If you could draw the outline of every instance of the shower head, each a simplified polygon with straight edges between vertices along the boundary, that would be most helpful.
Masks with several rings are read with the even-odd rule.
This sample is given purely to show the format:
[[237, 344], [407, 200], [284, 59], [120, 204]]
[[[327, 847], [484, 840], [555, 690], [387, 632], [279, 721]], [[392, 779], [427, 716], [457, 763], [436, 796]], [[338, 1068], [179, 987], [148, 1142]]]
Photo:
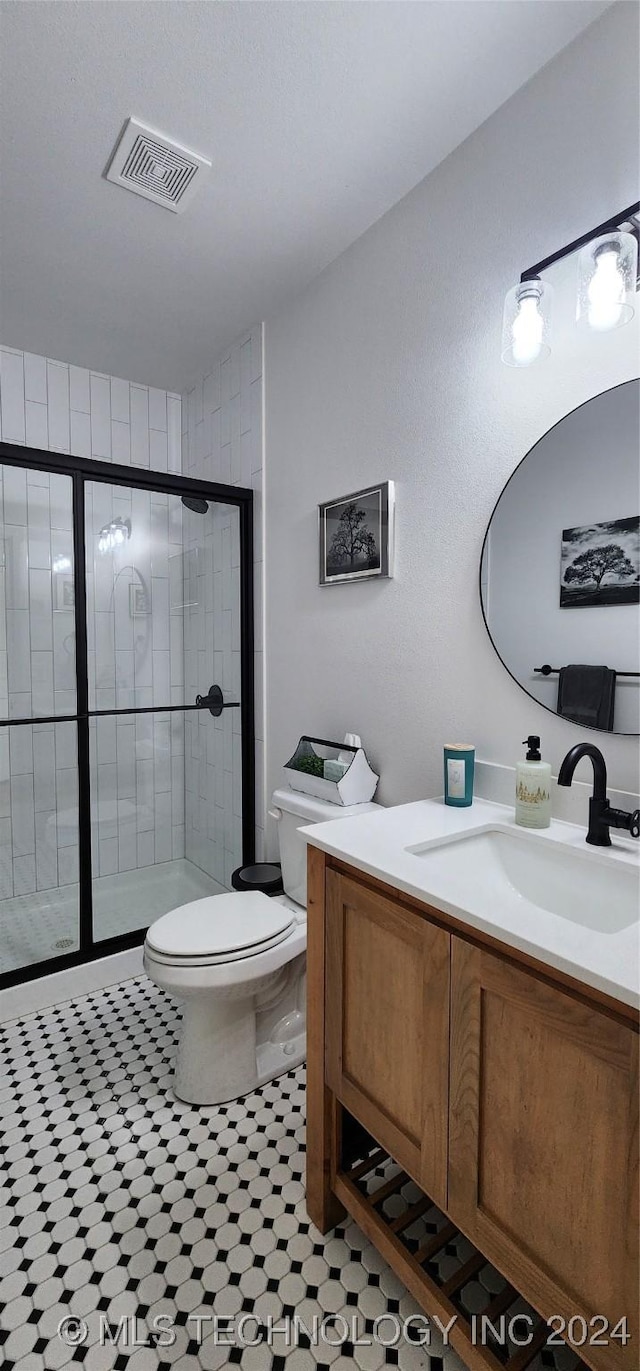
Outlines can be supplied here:
[[183, 495], [181, 498], [183, 505], [188, 509], [195, 513], [204, 514], [208, 512], [208, 501], [201, 497]]

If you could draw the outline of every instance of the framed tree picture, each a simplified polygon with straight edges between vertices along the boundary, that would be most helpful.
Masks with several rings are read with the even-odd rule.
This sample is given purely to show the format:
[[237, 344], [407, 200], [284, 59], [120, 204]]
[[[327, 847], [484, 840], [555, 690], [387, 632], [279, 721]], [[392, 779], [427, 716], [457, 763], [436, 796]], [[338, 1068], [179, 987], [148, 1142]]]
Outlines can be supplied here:
[[565, 529], [562, 533], [560, 607], [587, 607], [638, 604], [640, 600], [640, 518], [635, 516], [630, 518]]
[[394, 501], [393, 481], [373, 486], [319, 506], [319, 583], [323, 586], [375, 577], [392, 577]]

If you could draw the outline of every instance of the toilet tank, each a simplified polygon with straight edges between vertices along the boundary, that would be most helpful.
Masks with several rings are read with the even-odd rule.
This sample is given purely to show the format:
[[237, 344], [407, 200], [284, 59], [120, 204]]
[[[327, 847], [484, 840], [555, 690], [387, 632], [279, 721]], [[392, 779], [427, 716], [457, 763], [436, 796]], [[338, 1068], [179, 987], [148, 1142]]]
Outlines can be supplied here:
[[298, 830], [311, 824], [357, 816], [376, 810], [381, 807], [372, 802], [349, 806], [341, 806], [286, 788], [277, 789], [272, 796], [271, 816], [277, 820], [278, 826], [279, 854], [282, 867], [283, 886], [286, 894], [297, 903], [306, 908], [307, 898], [307, 845]]

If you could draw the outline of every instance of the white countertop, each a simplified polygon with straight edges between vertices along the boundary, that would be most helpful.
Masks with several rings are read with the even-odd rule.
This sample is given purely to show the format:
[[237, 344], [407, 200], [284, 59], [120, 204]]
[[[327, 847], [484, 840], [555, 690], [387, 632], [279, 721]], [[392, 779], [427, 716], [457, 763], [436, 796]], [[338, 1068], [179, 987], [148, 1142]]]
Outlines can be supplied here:
[[[307, 841], [320, 849], [420, 901], [430, 903], [462, 922], [633, 1007], [640, 1007], [640, 922], [619, 930], [595, 929], [536, 906], [534, 918], [530, 903], [515, 898], [509, 909], [494, 913], [490, 900], [487, 914], [470, 913], [438, 893], [429, 894], [426, 864], [406, 847], [429, 844], [434, 847], [453, 836], [483, 831], [492, 825], [513, 828], [516, 834], [531, 833], [515, 825], [513, 808], [476, 798], [469, 808], [447, 807], [440, 798], [378, 810], [359, 817], [329, 821], [300, 829]], [[553, 820], [549, 828], [535, 832], [535, 842], [567, 845], [583, 852], [587, 828]], [[612, 847], [605, 849], [607, 862], [621, 862], [640, 873], [640, 858], [637, 841], [623, 837], [612, 828]], [[589, 860], [597, 860], [603, 849], [589, 848]]]

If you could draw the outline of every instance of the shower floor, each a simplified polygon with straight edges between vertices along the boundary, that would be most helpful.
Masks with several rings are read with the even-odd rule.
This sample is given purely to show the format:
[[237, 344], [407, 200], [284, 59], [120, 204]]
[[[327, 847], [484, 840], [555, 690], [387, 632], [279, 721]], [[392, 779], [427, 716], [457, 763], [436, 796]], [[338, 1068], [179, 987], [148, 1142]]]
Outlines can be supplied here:
[[[225, 888], [188, 860], [180, 859], [95, 879], [93, 885], [94, 937], [101, 940], [123, 935], [147, 927], [156, 919], [173, 908], [208, 895], [226, 893]], [[74, 951], [78, 948], [78, 885], [72, 884], [54, 890], [37, 892], [0, 901], [0, 973], [5, 973]]]

